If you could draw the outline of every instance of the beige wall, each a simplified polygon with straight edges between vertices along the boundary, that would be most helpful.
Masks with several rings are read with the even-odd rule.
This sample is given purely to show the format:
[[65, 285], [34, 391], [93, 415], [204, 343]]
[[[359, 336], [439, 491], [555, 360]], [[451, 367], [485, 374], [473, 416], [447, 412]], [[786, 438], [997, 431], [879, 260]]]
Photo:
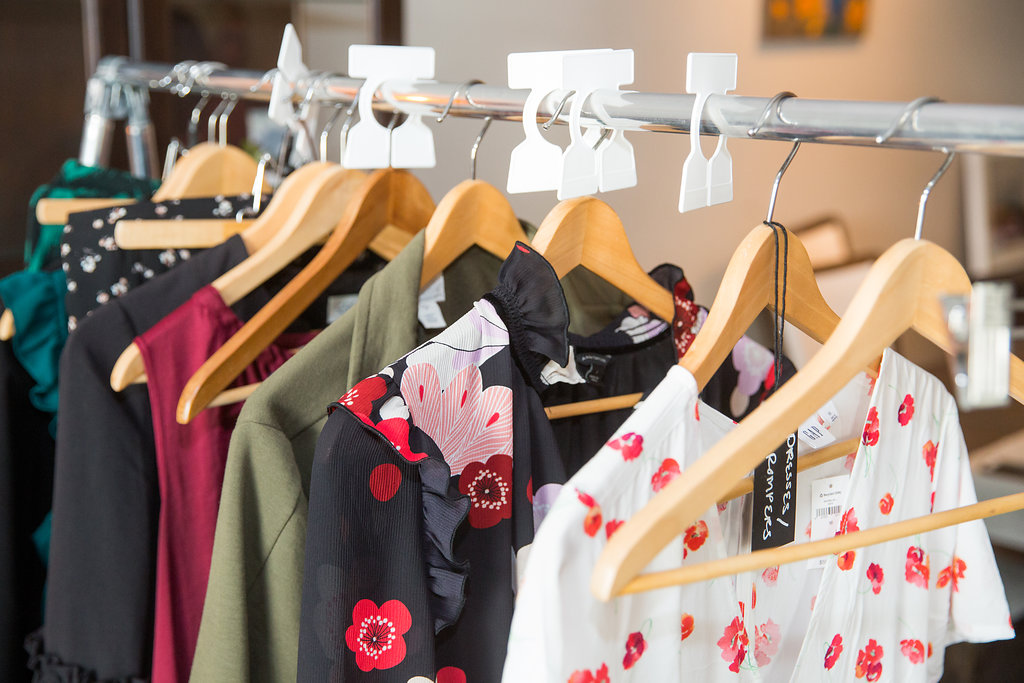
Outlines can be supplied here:
[[[485, 2], [478, 0], [406, 0], [406, 44], [436, 47], [438, 77], [452, 82], [475, 77], [496, 84], [506, 83], [505, 56], [512, 51], [590, 47], [634, 48], [637, 91], [683, 91], [687, 51], [736, 51], [739, 55], [738, 93], [767, 96], [786, 88], [806, 97], [906, 101], [927, 93], [955, 102], [1024, 103], [1024, 4], [1015, 0], [871, 0], [865, 34], [856, 41], [766, 47], [761, 41], [761, 0], [650, 1], [568, 0]], [[666, 259], [679, 263], [691, 277], [700, 300], [710, 303], [729, 255], [747, 231], [763, 216], [773, 175], [788, 150], [786, 144], [737, 140], [730, 142], [735, 172], [735, 201], [682, 215], [676, 212], [681, 166], [689, 147], [685, 136], [637, 133], [630, 136], [636, 148], [640, 181], [637, 188], [602, 195], [622, 216], [640, 262], [648, 267]], [[872, 150], [806, 145], [783, 183], [776, 218], [794, 226], [822, 214], [839, 214], [850, 225], [857, 250], [879, 250], [912, 232], [918, 193], [941, 159], [938, 154]], [[437, 199], [468, 173], [468, 151], [480, 123], [451, 118], [436, 129], [439, 167], [421, 174]], [[925, 235], [958, 253], [962, 252], [958, 163], [932, 194]], [[517, 124], [494, 124], [480, 152], [480, 177], [504, 188], [509, 154], [523, 134]], [[539, 222], [557, 200], [552, 192], [515, 196], [512, 202], [523, 217]]]

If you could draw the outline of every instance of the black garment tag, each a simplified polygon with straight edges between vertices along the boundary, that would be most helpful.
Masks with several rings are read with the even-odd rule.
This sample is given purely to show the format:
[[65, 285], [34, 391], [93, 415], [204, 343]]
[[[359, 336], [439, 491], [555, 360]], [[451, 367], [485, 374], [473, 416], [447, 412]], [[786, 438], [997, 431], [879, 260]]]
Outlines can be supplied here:
[[796, 466], [798, 443], [797, 433], [794, 433], [755, 469], [754, 478], [751, 549], [756, 550], [778, 547], [792, 542], [795, 537], [795, 500], [797, 475]]
[[603, 382], [604, 373], [612, 357], [613, 356], [591, 352], [576, 352], [575, 359], [577, 370], [584, 379], [589, 384], [600, 386]]

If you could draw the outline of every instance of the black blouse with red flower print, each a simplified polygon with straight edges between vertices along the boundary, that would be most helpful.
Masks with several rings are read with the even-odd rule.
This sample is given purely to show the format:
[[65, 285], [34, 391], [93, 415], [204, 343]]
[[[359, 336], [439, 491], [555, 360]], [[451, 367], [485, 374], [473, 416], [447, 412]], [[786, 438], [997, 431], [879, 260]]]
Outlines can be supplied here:
[[[568, 309], [555, 273], [542, 257], [519, 244], [501, 269], [498, 286], [469, 312], [435, 338], [353, 388], [330, 407], [330, 416], [318, 442], [311, 480], [299, 653], [299, 680], [367, 680], [407, 682], [411, 679], [491, 681], [501, 677], [517, 581], [517, 553], [533, 541], [534, 533], [564, 482], [595, 453], [630, 411], [590, 415], [549, 423], [543, 406], [652, 389], [688, 344], [681, 331], [693, 333], [699, 325], [689, 286], [676, 266], [663, 266], [651, 273], [676, 293], [678, 331], [635, 304], [590, 338], [568, 334]], [[546, 385], [540, 375], [550, 360], [566, 367], [571, 343], [583, 383]], [[728, 365], [715, 391], [727, 405], [745, 368]], [[764, 385], [759, 376], [743, 393], [756, 406]], [[625, 437], [620, 445], [624, 455], [638, 446]], [[634, 642], [631, 656], [639, 656], [644, 644]], [[679, 473], [662, 472], [665, 482]], [[603, 526], [598, 515], [593, 533]]]

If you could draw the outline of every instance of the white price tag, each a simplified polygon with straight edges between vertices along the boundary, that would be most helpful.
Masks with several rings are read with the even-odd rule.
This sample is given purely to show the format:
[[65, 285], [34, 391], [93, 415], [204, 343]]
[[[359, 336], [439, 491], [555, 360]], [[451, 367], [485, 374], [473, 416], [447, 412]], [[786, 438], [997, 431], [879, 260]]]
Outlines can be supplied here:
[[[850, 475], [839, 475], [813, 481], [811, 485], [811, 533], [810, 542], [832, 537], [839, 531], [846, 491], [850, 480]], [[811, 558], [808, 562], [808, 568], [814, 569], [825, 567], [832, 556], [828, 555], [823, 557]]]
[[832, 401], [829, 401], [812, 416], [801, 424], [798, 431], [801, 440], [812, 449], [818, 449], [829, 445], [835, 442], [836, 438], [832, 435], [831, 430], [835, 422], [839, 419], [839, 415]]
[[438, 303], [446, 300], [443, 274], [439, 274], [423, 291], [418, 298], [418, 319], [425, 329], [439, 329], [448, 326]]

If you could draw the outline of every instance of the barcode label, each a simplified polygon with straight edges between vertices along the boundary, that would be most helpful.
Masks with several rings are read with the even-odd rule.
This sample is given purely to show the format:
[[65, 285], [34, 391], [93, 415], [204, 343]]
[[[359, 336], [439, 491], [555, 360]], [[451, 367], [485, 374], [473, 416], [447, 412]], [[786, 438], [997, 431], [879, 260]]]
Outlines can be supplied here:
[[822, 508], [817, 508], [815, 511], [815, 519], [818, 519], [832, 515], [836, 515], [841, 512], [842, 506], [840, 505], [831, 506]]

